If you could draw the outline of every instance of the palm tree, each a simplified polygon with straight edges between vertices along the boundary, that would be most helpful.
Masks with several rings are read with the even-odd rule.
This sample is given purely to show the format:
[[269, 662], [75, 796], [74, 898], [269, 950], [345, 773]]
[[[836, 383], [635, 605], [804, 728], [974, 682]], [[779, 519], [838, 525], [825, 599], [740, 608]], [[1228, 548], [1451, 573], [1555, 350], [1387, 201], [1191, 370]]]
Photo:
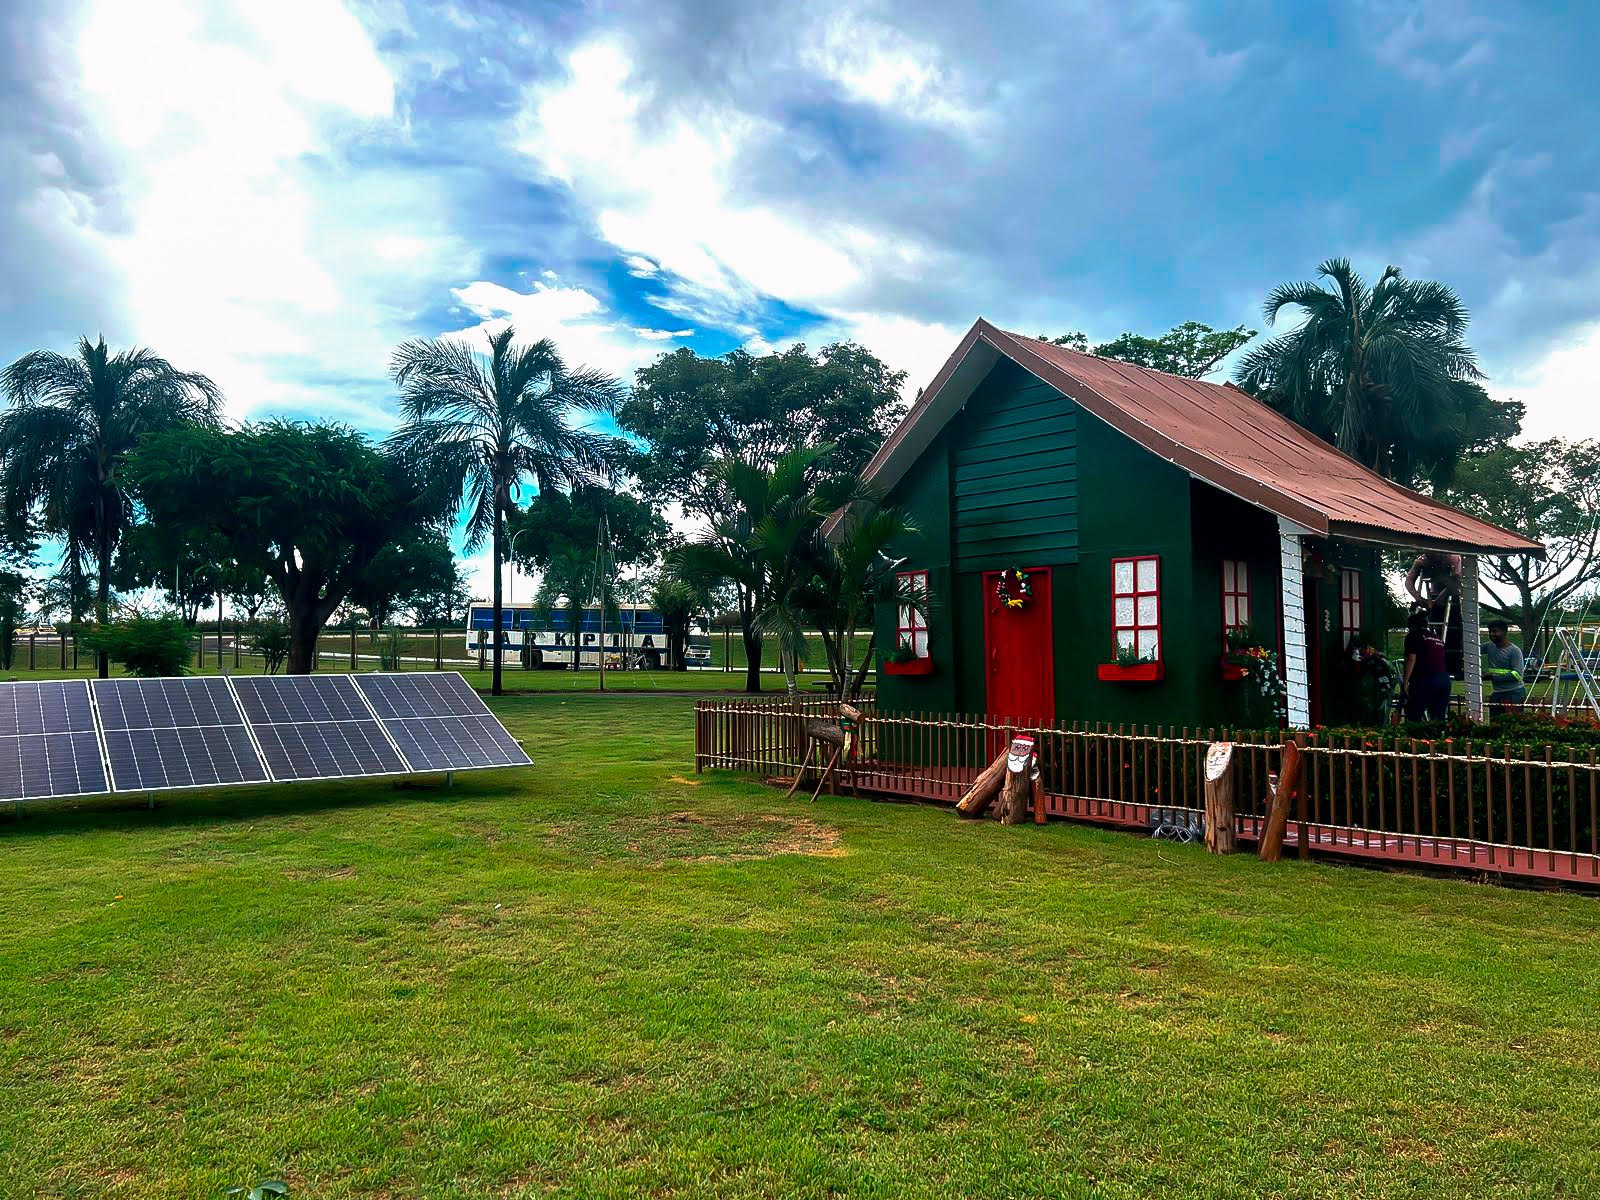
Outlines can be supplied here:
[[529, 480], [540, 490], [572, 487], [592, 480], [607, 469], [608, 438], [569, 424], [568, 411], [609, 412], [618, 400], [617, 382], [599, 371], [568, 368], [550, 340], [515, 346], [512, 327], [488, 336], [489, 356], [482, 357], [457, 340], [416, 339], [402, 344], [394, 353], [390, 371], [401, 393], [402, 424], [389, 441], [396, 450], [416, 455], [458, 486], [470, 509], [466, 530], [468, 550], [480, 549], [487, 539], [492, 548], [494, 625], [492, 693], [503, 692], [502, 579], [505, 516], [511, 511], [516, 491]]
[[[890, 603], [912, 610], [925, 619], [930, 598], [897, 572], [904, 560], [890, 556], [893, 548], [919, 532], [903, 508], [883, 505], [870, 497], [863, 497], [851, 505], [829, 539], [817, 533], [811, 554], [813, 576], [804, 601], [809, 623], [819, 631], [826, 650], [834, 688], [844, 700], [851, 700], [859, 693], [873, 660], [876, 634], [872, 626], [877, 604]], [[869, 631], [865, 653], [858, 661], [855, 652], [856, 639], [863, 626]]]
[[1322, 262], [1318, 273], [1330, 286], [1312, 280], [1281, 285], [1270, 292], [1263, 309], [1269, 325], [1287, 308], [1301, 308], [1306, 318], [1298, 328], [1251, 350], [1242, 360], [1235, 379], [1243, 387], [1369, 467], [1408, 483], [1422, 473], [1443, 474], [1460, 455], [1459, 439], [1441, 439], [1440, 432], [1459, 426], [1465, 411], [1488, 399], [1473, 383], [1482, 377], [1464, 335], [1469, 317], [1458, 295], [1443, 283], [1405, 279], [1398, 267], [1389, 266], [1371, 289], [1344, 258]]
[[[796, 692], [798, 663], [805, 650], [806, 608], [813, 572], [810, 550], [821, 524], [835, 506], [818, 486], [821, 465], [832, 447], [824, 446], [793, 449], [779, 455], [770, 467], [730, 459], [714, 468], [714, 482], [726, 496], [725, 515], [694, 540], [674, 551], [668, 562], [673, 573], [707, 589], [727, 582], [738, 588], [743, 622], [758, 634], [775, 636], [789, 692]], [[747, 690], [759, 690], [759, 660], [747, 661]]]
[[[0, 372], [0, 389], [10, 406], [0, 417], [0, 503], [9, 519], [32, 519], [41, 535], [63, 540], [69, 578], [82, 579], [86, 559], [93, 562], [96, 575], [95, 613], [99, 624], [108, 620], [113, 553], [131, 522], [131, 505], [119, 472], [127, 455], [143, 436], [191, 423], [214, 424], [219, 420], [221, 393], [205, 375], [180, 371], [146, 348], [111, 354], [102, 336], [95, 344], [82, 337], [73, 356], [40, 350], [25, 355]], [[103, 650], [97, 655], [100, 678], [109, 675], [109, 659]]]

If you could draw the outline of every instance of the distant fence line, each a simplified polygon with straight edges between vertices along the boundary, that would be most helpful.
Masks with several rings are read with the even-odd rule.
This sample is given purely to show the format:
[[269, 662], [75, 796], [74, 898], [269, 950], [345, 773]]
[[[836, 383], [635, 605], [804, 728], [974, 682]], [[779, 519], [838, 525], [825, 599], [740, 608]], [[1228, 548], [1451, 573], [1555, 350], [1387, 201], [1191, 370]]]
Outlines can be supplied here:
[[[1478, 741], [1367, 741], [1302, 734], [1302, 775], [1286, 843], [1303, 857], [1314, 852], [1600, 885], [1600, 771], [1593, 753], [1545, 746], [1493, 747]], [[920, 712], [884, 712], [867, 702], [858, 731], [858, 752], [847, 781], [865, 792], [953, 803], [1016, 732], [1035, 737], [1044, 782], [1046, 815], [1124, 827], [1198, 832], [1203, 822], [1204, 753], [1214, 741], [1234, 742], [1235, 804], [1239, 836], [1256, 841], [1265, 822], [1268, 777], [1277, 773], [1283, 744], [1223, 729], [1115, 726]], [[698, 700], [695, 715], [695, 769], [724, 769], [779, 776], [796, 773], [805, 753], [804, 718], [833, 714], [836, 706], [810, 698], [796, 710], [785, 697]]]

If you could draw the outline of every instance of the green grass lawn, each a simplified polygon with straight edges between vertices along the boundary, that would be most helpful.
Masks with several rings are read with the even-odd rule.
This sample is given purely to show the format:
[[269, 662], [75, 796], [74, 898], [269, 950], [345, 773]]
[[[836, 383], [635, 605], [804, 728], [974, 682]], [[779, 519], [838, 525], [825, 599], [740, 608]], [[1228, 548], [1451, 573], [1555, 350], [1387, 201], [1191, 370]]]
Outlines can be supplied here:
[[961, 823], [946, 809], [826, 798], [812, 806], [741, 779], [692, 776], [688, 698], [530, 696], [495, 704], [537, 759], [535, 770], [460, 776], [454, 789], [369, 783], [240, 789], [165, 797], [154, 812], [116, 800], [0, 819], [0, 1196], [204, 1196], [281, 1173], [299, 1196], [1022, 1196], [1571, 1197], [1595, 1194], [1600, 1172], [1600, 899], [1294, 862], [1273, 866], [1097, 829]]

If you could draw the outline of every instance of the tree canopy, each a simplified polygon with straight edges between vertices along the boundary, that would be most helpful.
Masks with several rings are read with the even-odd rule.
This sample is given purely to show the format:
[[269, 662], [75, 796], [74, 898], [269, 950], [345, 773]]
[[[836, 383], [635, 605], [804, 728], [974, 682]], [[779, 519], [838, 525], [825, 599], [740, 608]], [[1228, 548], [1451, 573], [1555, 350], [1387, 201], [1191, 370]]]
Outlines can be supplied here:
[[[861, 346], [848, 342], [829, 345], [814, 355], [803, 345], [764, 356], [738, 350], [717, 358], [703, 358], [684, 347], [637, 371], [634, 391], [617, 406], [617, 424], [643, 446], [630, 456], [627, 466], [648, 499], [681, 504], [685, 511], [712, 524], [729, 570], [720, 578], [736, 590], [747, 665], [746, 688], [758, 691], [763, 627], [775, 630], [780, 610], [772, 607], [773, 592], [766, 570], [740, 558], [751, 534], [752, 504], [761, 505], [757, 475], [771, 477], [778, 466], [799, 452], [807, 455], [804, 477], [821, 492], [811, 499], [822, 506], [852, 489], [862, 470], [906, 411], [900, 393], [905, 378]], [[695, 577], [699, 585], [712, 586], [706, 559]], [[758, 624], [757, 613], [764, 608], [768, 616]]]
[[1553, 439], [1521, 445], [1506, 445], [1462, 461], [1446, 497], [1461, 508], [1541, 541], [1548, 552], [1543, 560], [1524, 554], [1481, 557], [1480, 561], [1480, 598], [1487, 609], [1521, 628], [1526, 646], [1532, 649], [1552, 611], [1564, 609], [1593, 590], [1600, 581], [1600, 442]]
[[670, 529], [657, 507], [641, 498], [596, 484], [574, 486], [569, 492], [551, 491], [536, 494], [525, 507], [513, 510], [507, 521], [508, 541], [513, 545], [512, 559], [542, 571], [561, 553], [574, 553], [594, 558], [602, 526], [608, 534], [607, 555], [618, 569], [645, 567], [657, 561], [668, 545]]
[[[523, 484], [532, 483], [541, 494], [580, 486], [608, 473], [614, 455], [610, 438], [569, 421], [569, 412], [607, 413], [617, 404], [617, 383], [602, 372], [569, 368], [551, 340], [516, 345], [512, 326], [488, 336], [488, 356], [480, 356], [458, 341], [418, 339], [400, 345], [392, 358], [391, 373], [399, 389], [403, 423], [388, 442], [392, 448], [453, 489], [468, 504], [467, 545], [470, 550], [491, 543], [494, 629], [502, 628], [502, 567], [505, 557], [505, 521]], [[497, 635], [492, 648], [492, 693], [503, 692], [503, 644]]]
[[1330, 259], [1319, 266], [1320, 281], [1289, 282], [1272, 290], [1263, 307], [1269, 325], [1287, 310], [1298, 310], [1305, 318], [1299, 326], [1247, 352], [1235, 373], [1240, 386], [1374, 470], [1408, 485], [1426, 479], [1443, 486], [1469, 447], [1520, 428], [1520, 407], [1499, 406], [1482, 389], [1475, 356], [1464, 339], [1469, 317], [1459, 297], [1443, 283], [1411, 280], [1391, 265], [1371, 288], [1345, 259]]
[[1229, 330], [1216, 330], [1203, 323], [1187, 320], [1163, 334], [1153, 337], [1127, 332], [1110, 341], [1090, 346], [1088, 336], [1081, 332], [1073, 332], [1051, 339], [1042, 339], [1067, 348], [1190, 378], [1200, 379], [1213, 372], [1224, 358], [1253, 338], [1257, 332], [1242, 325]]
[[154, 521], [202, 537], [218, 537], [236, 561], [271, 578], [289, 618], [288, 672], [308, 673], [314, 664], [316, 636], [381, 551], [431, 525], [440, 529], [454, 508], [455, 493], [402, 454], [382, 454], [359, 433], [340, 426], [271, 421], [230, 431], [195, 426], [152, 436], [141, 444], [130, 465], [142, 500]]
[[348, 599], [367, 613], [373, 624], [381, 627], [390, 623], [398, 612], [416, 607], [420, 603], [429, 603], [459, 587], [460, 581], [455, 557], [445, 532], [438, 527], [423, 525], [403, 532], [397, 539], [380, 550], [351, 586]]
[[634, 391], [619, 404], [615, 418], [623, 431], [646, 444], [649, 452], [632, 455], [629, 467], [646, 495], [660, 502], [678, 501], [688, 512], [711, 520], [726, 512], [726, 495], [714, 466], [733, 461], [769, 467], [787, 452], [801, 447], [832, 446], [825, 469], [831, 474], [856, 477], [906, 410], [899, 394], [906, 378], [858, 344], [830, 344], [814, 355], [801, 343], [784, 352], [756, 355], [740, 349], [717, 358], [705, 358], [684, 347], [637, 371]]
[[[149, 350], [137, 348], [113, 354], [102, 337], [96, 342], [81, 338], [72, 356], [43, 350], [27, 353], [0, 372], [0, 389], [11, 407], [0, 416], [0, 504], [10, 521], [25, 520], [42, 535], [63, 541], [69, 577], [81, 581], [92, 563], [96, 580], [96, 618], [102, 625], [109, 617], [113, 555], [133, 517], [123, 466], [140, 438], [189, 425], [214, 426], [220, 411], [221, 393], [205, 375], [181, 371]], [[103, 650], [98, 656], [99, 675], [108, 676], [110, 658]]]

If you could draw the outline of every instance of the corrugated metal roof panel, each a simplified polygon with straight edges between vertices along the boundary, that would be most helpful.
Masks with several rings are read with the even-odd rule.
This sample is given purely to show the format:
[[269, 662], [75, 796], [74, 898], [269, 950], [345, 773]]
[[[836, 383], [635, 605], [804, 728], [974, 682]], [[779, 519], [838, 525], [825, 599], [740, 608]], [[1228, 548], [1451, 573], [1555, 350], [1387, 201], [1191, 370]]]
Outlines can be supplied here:
[[1120, 431], [1203, 480], [1320, 533], [1342, 533], [1378, 540], [1388, 533], [1400, 544], [1428, 543], [1471, 551], [1542, 553], [1540, 544], [1387, 480], [1237, 388], [1189, 379], [1073, 351], [1000, 329], [980, 320], [867, 468], [867, 478], [887, 489], [905, 472], [911, 446], [926, 442], [932, 431], [916, 429], [923, 437], [911, 438], [911, 430], [955, 409], [939, 395], [976, 342], [986, 342]]

